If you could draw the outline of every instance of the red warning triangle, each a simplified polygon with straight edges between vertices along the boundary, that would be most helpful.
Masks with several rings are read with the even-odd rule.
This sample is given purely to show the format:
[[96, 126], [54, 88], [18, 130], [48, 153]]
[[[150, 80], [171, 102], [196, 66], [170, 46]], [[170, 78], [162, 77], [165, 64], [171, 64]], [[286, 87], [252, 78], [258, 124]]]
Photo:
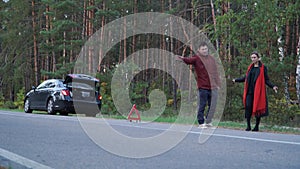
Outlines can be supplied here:
[[[141, 120], [140, 115], [137, 109], [135, 103], [132, 107], [132, 108], [129, 114], [128, 115], [127, 119], [131, 122], [133, 120], [139, 121], [140, 123]], [[137, 117], [131, 117], [133, 114], [134, 111]]]

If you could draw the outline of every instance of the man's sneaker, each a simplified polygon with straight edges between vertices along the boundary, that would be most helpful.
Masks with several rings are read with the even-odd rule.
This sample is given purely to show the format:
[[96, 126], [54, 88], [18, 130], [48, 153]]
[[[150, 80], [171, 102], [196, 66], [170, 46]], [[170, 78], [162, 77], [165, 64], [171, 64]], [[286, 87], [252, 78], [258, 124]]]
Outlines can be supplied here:
[[208, 127], [204, 124], [201, 124], [197, 127], [203, 129], [207, 128]]
[[216, 127], [214, 127], [212, 123], [207, 123], [206, 126], [207, 127], [211, 129], [216, 129]]
[[208, 123], [207, 122], [206, 127], [213, 127], [212, 123]]

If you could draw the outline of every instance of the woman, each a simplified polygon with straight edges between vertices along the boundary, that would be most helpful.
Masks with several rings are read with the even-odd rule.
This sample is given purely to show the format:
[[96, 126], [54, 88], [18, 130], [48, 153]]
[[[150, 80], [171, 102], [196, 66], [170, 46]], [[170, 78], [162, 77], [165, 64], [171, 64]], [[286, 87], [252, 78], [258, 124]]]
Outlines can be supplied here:
[[278, 87], [272, 84], [269, 80], [268, 74], [267, 73], [267, 69], [261, 61], [258, 52], [255, 51], [251, 53], [251, 58], [252, 62], [249, 66], [245, 76], [241, 78], [233, 79], [233, 82], [245, 82], [243, 97], [243, 102], [245, 109], [245, 117], [247, 121], [247, 126], [246, 131], [250, 131], [251, 130], [251, 126], [250, 122], [251, 120], [251, 116], [255, 116], [256, 118], [256, 124], [253, 130], [251, 131], [259, 131], [259, 125], [261, 117], [266, 116], [268, 116], [268, 107], [266, 93], [266, 88], [265, 84], [269, 86], [271, 88], [277, 93]]

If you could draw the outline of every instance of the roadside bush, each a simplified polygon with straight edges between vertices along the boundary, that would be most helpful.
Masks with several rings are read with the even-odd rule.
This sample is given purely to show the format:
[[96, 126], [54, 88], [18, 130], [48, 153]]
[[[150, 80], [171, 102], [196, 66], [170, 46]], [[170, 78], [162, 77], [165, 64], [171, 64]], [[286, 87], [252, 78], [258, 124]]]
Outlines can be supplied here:
[[109, 95], [105, 93], [101, 93], [102, 95], [102, 101], [101, 114], [110, 115], [116, 115], [117, 113], [117, 111], [112, 100], [112, 97]]
[[5, 100], [2, 92], [0, 90], [0, 107], [3, 107]]
[[10, 109], [15, 109], [19, 106], [16, 106], [14, 102], [10, 101], [5, 101], [7, 102], [4, 102], [3, 108]]
[[272, 125], [286, 126], [295, 127], [300, 127], [300, 125], [297, 117], [299, 116], [300, 112], [298, 105], [293, 105], [289, 103], [286, 102], [285, 98], [279, 99], [281, 100], [274, 98], [271, 94], [271, 97], [269, 97], [269, 116], [264, 120], [267, 124]]
[[243, 106], [242, 101], [239, 97], [235, 97], [231, 100], [227, 99], [224, 110], [222, 118], [223, 121], [243, 121], [244, 119], [244, 111], [245, 111]]
[[114, 115], [118, 114], [116, 113], [117, 111], [114, 105], [113, 100], [111, 94], [111, 80], [113, 72], [112, 73], [109, 69], [105, 74], [97, 74], [97, 79], [98, 77], [101, 81], [101, 90], [100, 92], [102, 96], [102, 101], [101, 114], [110, 115]]
[[15, 104], [18, 108], [19, 109], [23, 109], [24, 105], [24, 100], [23, 102], [25, 95], [25, 88], [23, 88], [25, 87], [21, 88], [17, 94], [17, 101], [16, 99]]
[[227, 96], [224, 110], [222, 118], [222, 121], [243, 121], [244, 119], [244, 107], [242, 101], [243, 95], [242, 97], [243, 89], [242, 84], [234, 84], [237, 86], [229, 85], [228, 84]]

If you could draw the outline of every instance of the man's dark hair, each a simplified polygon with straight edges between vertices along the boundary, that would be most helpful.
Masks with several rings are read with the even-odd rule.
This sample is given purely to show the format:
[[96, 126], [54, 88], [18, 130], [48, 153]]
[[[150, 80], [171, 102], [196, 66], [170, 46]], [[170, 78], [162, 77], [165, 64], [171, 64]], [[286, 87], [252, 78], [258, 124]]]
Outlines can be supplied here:
[[206, 46], [208, 46], [206, 42], [200, 42], [199, 47]]

